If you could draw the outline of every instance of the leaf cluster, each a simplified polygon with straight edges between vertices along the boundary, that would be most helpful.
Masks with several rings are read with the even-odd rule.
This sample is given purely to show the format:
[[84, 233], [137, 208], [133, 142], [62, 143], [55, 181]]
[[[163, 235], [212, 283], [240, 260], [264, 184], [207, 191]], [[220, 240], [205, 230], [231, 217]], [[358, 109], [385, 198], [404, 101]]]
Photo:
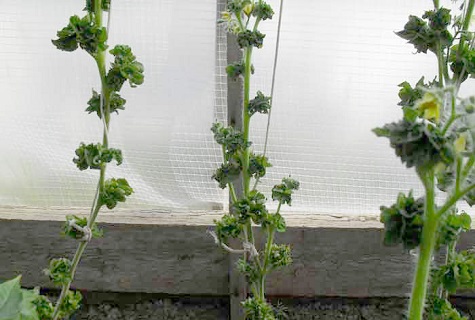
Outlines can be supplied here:
[[291, 205], [292, 199], [292, 195], [294, 190], [298, 190], [300, 185], [298, 181], [289, 177], [290, 178], [284, 178], [282, 179], [282, 183], [274, 186], [272, 190], [272, 198], [274, 201], [278, 201], [282, 204], [286, 204]]
[[[74, 239], [80, 239], [84, 237], [84, 233], [71, 226], [70, 221], [74, 221], [79, 227], [86, 227], [88, 221], [87, 217], [79, 217], [75, 215], [68, 215], [66, 218], [66, 222], [63, 228], [63, 234], [70, 237]], [[99, 238], [103, 236], [103, 230], [99, 228], [95, 222], [91, 228], [92, 238]]]
[[93, 169], [100, 169], [103, 164], [108, 163], [115, 159], [118, 165], [122, 164], [123, 159], [121, 150], [112, 148], [104, 148], [100, 143], [94, 144], [90, 144], [86, 145], [82, 142], [75, 152], [76, 156], [73, 161], [77, 166], [80, 170]]
[[268, 114], [271, 107], [271, 97], [267, 96], [266, 96], [260, 91], [258, 91], [256, 97], [253, 99], [249, 101], [248, 111], [251, 116], [255, 114], [257, 112], [263, 114]]
[[448, 264], [439, 267], [433, 271], [432, 280], [435, 284], [440, 284], [448, 292], [453, 294], [458, 289], [471, 289], [475, 288], [475, 254], [470, 251], [462, 251], [454, 254]]
[[462, 211], [462, 212], [458, 214], [454, 213], [446, 216], [445, 221], [441, 221], [440, 226], [438, 244], [437, 246], [439, 247], [443, 245], [449, 245], [453, 243], [457, 242], [460, 235], [463, 232], [469, 231], [471, 227], [471, 218], [466, 212]]
[[269, 260], [270, 264], [273, 269], [290, 265], [292, 263], [291, 250], [290, 246], [289, 245], [281, 244], [280, 245], [276, 244], [272, 244], [270, 251]]
[[99, 50], [106, 50], [107, 33], [105, 28], [96, 26], [90, 14], [82, 18], [76, 15], [75, 16], [70, 17], [69, 24], [61, 30], [57, 32], [58, 39], [51, 41], [59, 50], [68, 51], [75, 51], [79, 46], [94, 57]]
[[405, 250], [411, 250], [420, 245], [423, 224], [424, 204], [424, 199], [422, 198], [415, 199], [413, 196], [411, 191], [407, 196], [400, 192], [397, 199], [397, 202], [390, 207], [382, 206], [380, 208], [380, 220], [384, 225], [384, 244], [388, 246], [402, 244]]
[[241, 49], [253, 47], [260, 48], [263, 46], [263, 41], [266, 35], [257, 30], [245, 30], [237, 34], [237, 42], [239, 46]]
[[423, 121], [418, 121], [412, 122], [404, 119], [397, 122], [389, 123], [380, 128], [372, 129], [377, 136], [390, 138], [390, 146], [394, 149], [396, 154], [407, 167], [426, 168], [432, 167], [440, 162], [449, 164], [453, 162], [454, 156], [453, 143], [455, 139], [452, 135], [445, 136], [439, 127], [429, 122]]
[[249, 283], [253, 283], [258, 281], [260, 276], [260, 273], [256, 265], [257, 264], [252, 264], [247, 261], [244, 259], [240, 258], [237, 262], [237, 267], [238, 271], [244, 275]]
[[270, 164], [267, 157], [263, 155], [256, 155], [253, 153], [251, 153], [249, 163], [249, 169], [248, 169], [250, 176], [252, 176], [257, 179], [265, 176], [267, 168], [272, 167], [272, 166], [271, 162]]
[[427, 307], [426, 307], [428, 315], [427, 316], [427, 320], [469, 320], [460, 314], [452, 305], [447, 299], [443, 299], [436, 296], [432, 296], [429, 300]]
[[71, 269], [72, 263], [69, 259], [63, 258], [58, 258], [50, 260], [49, 267], [43, 271], [50, 279], [54, 284], [58, 285], [62, 285], [66, 284], [72, 280]]
[[[101, 95], [94, 90], [93, 91], [93, 95], [89, 101], [87, 102], [88, 106], [85, 111], [87, 111], [89, 114], [95, 112], [98, 116], [98, 117], [102, 119], [101, 100]], [[109, 105], [110, 113], [114, 112], [118, 114], [118, 110], [123, 110], [126, 108], [124, 107], [126, 100], [121, 97], [118, 93], [112, 91], [109, 101]]]
[[99, 200], [102, 205], [106, 205], [107, 209], [111, 209], [115, 208], [118, 202], [126, 202], [126, 197], [131, 195], [134, 191], [130, 186], [126, 179], [122, 178], [117, 179], [113, 178], [105, 181], [104, 187], [99, 197]]
[[245, 313], [245, 320], [275, 320], [274, 312], [272, 306], [266, 302], [256, 297], [251, 297], [242, 302]]
[[144, 74], [143, 76], [144, 68], [141, 62], [136, 61], [136, 57], [134, 56], [130, 47], [126, 45], [116, 45], [110, 52], [114, 57], [114, 61], [111, 65], [111, 68], [106, 76], [106, 81], [109, 88], [113, 91], [120, 91], [124, 82], [128, 80], [131, 87], [135, 87], [142, 84], [144, 81]]
[[239, 222], [239, 218], [233, 215], [225, 215], [219, 220], [213, 220], [216, 226], [216, 230], [217, 236], [220, 242], [225, 243], [227, 242], [229, 238], [238, 238], [241, 234], [244, 228], [243, 224]]
[[237, 154], [243, 152], [247, 148], [251, 146], [251, 142], [246, 142], [242, 133], [230, 126], [225, 128], [221, 123], [217, 122], [212, 125], [211, 130], [213, 132], [215, 141], [224, 148], [224, 151], [227, 159]]
[[437, 10], [426, 11], [421, 18], [413, 15], [409, 16], [409, 21], [405, 24], [404, 29], [395, 33], [400, 37], [406, 40], [415, 47], [416, 51], [425, 53], [429, 50], [436, 53], [438, 49], [438, 45], [440, 42], [441, 49], [448, 47], [452, 44], [453, 38], [452, 34], [447, 29], [451, 21], [450, 9], [440, 8]]
[[[227, 74], [232, 80], [236, 80], [245, 73], [245, 65], [243, 61], [242, 60], [229, 64], [225, 69]], [[251, 74], [254, 74], [255, 70], [253, 65], [251, 65]]]
[[230, 183], [238, 179], [242, 170], [242, 166], [240, 160], [235, 158], [230, 158], [227, 163], [222, 164], [215, 172], [211, 177], [218, 182], [220, 188], [224, 189]]

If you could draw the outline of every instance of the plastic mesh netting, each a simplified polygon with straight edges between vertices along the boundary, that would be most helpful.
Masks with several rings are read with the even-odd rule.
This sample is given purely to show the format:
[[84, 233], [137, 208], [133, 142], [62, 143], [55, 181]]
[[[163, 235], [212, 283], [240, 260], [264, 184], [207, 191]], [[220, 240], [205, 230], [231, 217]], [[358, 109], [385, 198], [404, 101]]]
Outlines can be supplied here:
[[[126, 109], [117, 116], [112, 116], [110, 137], [112, 146], [123, 150], [125, 161], [121, 167], [109, 166], [108, 176], [126, 177], [136, 191], [126, 205], [130, 207], [150, 207], [171, 210], [220, 208], [226, 200], [225, 193], [216, 186], [209, 176], [219, 161], [220, 151], [214, 144], [209, 128], [215, 119], [225, 119], [225, 85], [216, 70], [223, 70], [223, 66], [216, 66], [216, 55], [222, 57], [225, 47], [217, 45], [216, 23], [217, 5], [215, 0], [193, 1], [153, 0], [113, 2], [109, 45], [128, 44], [145, 67], [145, 84], [137, 89], [124, 89], [122, 96], [127, 100]], [[88, 206], [92, 203], [98, 171], [79, 172], [71, 161], [80, 142], [98, 142], [101, 138], [101, 123], [97, 117], [84, 112], [93, 87], [97, 90], [99, 80], [94, 62], [85, 52], [66, 53], [57, 50], [51, 43], [57, 31], [67, 24], [69, 15], [80, 14], [84, 6], [84, 1], [31, 1], [5, 2], [0, 7], [0, 94], [1, 98], [0, 135], [0, 205], [53, 206]]]
[[[428, 1], [317, 1], [293, 0], [284, 2], [281, 38], [268, 153], [271, 162], [274, 166], [263, 181], [263, 189], [268, 190], [284, 176], [290, 174], [301, 182], [301, 189], [296, 194], [291, 210], [315, 213], [344, 214], [369, 214], [378, 213], [380, 204], [393, 204], [399, 191], [407, 192], [414, 187], [416, 194], [421, 194], [422, 188], [414, 170], [407, 170], [396, 157], [387, 139], [377, 138], [370, 130], [385, 123], [399, 120], [402, 114], [398, 102], [398, 84], [406, 80], [414, 85], [423, 74], [430, 81], [437, 75], [437, 62], [434, 54], [413, 54], [415, 49], [393, 33], [403, 28], [410, 14], [422, 15], [428, 9]], [[252, 88], [270, 93], [272, 67], [277, 20], [270, 23], [261, 23], [263, 32], [267, 34], [263, 50], [255, 50], [254, 57], [256, 71]], [[262, 150], [266, 119], [255, 117], [252, 135], [259, 135], [255, 142], [255, 149]], [[280, 1], [272, 0], [271, 4], [277, 9]]]
[[[414, 49], [392, 33], [403, 28], [409, 14], [422, 14], [428, 7], [424, 1], [327, 1], [285, 0], [268, 155], [274, 166], [262, 181], [262, 189], [268, 196], [272, 186], [289, 173], [301, 182], [301, 190], [296, 194], [292, 210], [312, 213], [353, 214], [377, 213], [380, 205], [394, 202], [397, 192], [415, 188], [420, 195], [421, 187], [413, 170], [407, 170], [395, 156], [386, 139], [375, 138], [370, 129], [400, 118], [396, 85], [406, 80], [413, 84], [423, 75], [430, 80], [437, 74], [434, 55], [413, 55]], [[130, 207], [175, 210], [221, 208], [227, 202], [226, 191], [220, 190], [210, 177], [222, 157], [209, 130], [212, 121], [226, 119], [226, 34], [216, 25], [217, 13], [224, 9], [223, 1], [209, 0], [197, 1], [149, 0], [113, 2], [110, 44], [129, 43], [137, 57], [145, 66], [145, 85], [136, 89], [126, 89], [122, 94], [127, 100], [126, 110], [112, 119], [111, 146], [123, 149], [125, 161], [121, 167], [110, 166], [109, 176], [127, 177], [136, 192], [126, 205]], [[90, 206], [98, 172], [78, 172], [71, 160], [80, 141], [97, 142], [101, 136], [100, 119], [83, 111], [94, 87], [99, 88], [94, 61], [83, 52], [66, 53], [56, 50], [50, 41], [71, 15], [80, 13], [83, 1], [28, 1], [7, 2], [0, 5], [0, 131], [0, 205], [51, 206]], [[274, 20], [261, 23], [261, 30], [267, 34], [263, 49], [254, 51], [255, 72], [251, 89], [269, 94], [270, 90], [277, 25], [277, 14]], [[267, 117], [256, 115], [253, 119], [253, 138], [256, 151], [262, 151]], [[269, 0], [277, 13], [279, 1]]]

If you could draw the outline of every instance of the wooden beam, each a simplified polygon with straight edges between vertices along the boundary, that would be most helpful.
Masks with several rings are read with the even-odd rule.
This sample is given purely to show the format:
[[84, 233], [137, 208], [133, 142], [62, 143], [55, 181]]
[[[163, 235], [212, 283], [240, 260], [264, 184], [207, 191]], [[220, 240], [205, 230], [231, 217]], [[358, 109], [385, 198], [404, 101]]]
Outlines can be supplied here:
[[[92, 241], [79, 267], [75, 284], [77, 288], [100, 291], [160, 293], [178, 295], [200, 295], [227, 296], [231, 290], [228, 275], [230, 271], [230, 255], [216, 248], [211, 237], [205, 232], [222, 213], [216, 212], [169, 213], [149, 210], [118, 210], [101, 214], [99, 221], [105, 232], [104, 238]], [[271, 275], [268, 279], [268, 295], [273, 296], [309, 297], [322, 296], [369, 297], [406, 296], [409, 290], [413, 257], [403, 252], [401, 247], [389, 248], [382, 246], [381, 225], [375, 217], [352, 217], [299, 214], [286, 214], [288, 232], [277, 235], [277, 242], [290, 243], [293, 249], [293, 263], [291, 267]], [[10, 278], [19, 273], [23, 274], [23, 285], [48, 287], [52, 285], [40, 271], [47, 267], [48, 259], [65, 255], [71, 257], [75, 247], [74, 239], [63, 239], [59, 234], [66, 214], [81, 212], [79, 208], [54, 209], [34, 208], [0, 207], [0, 281]]]

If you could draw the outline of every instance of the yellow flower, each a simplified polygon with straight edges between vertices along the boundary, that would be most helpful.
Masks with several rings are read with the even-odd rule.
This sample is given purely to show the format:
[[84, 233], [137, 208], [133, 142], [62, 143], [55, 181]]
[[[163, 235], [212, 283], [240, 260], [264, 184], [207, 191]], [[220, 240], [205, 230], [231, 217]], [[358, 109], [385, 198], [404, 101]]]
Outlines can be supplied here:
[[465, 132], [459, 135], [459, 137], [455, 140], [454, 145], [455, 151], [458, 153], [462, 152], [466, 150], [466, 143], [467, 141]]
[[230, 21], [231, 19], [231, 13], [227, 11], [225, 11], [221, 13], [221, 16], [224, 21]]
[[254, 8], [254, 4], [252, 3], [250, 3], [244, 6], [246, 7], [243, 8], [243, 12], [249, 17], [251, 14]]
[[416, 107], [425, 119], [430, 120], [434, 120], [437, 124], [440, 119], [440, 111], [442, 107], [442, 104], [439, 98], [433, 93], [428, 92], [424, 94], [423, 98], [416, 102]]

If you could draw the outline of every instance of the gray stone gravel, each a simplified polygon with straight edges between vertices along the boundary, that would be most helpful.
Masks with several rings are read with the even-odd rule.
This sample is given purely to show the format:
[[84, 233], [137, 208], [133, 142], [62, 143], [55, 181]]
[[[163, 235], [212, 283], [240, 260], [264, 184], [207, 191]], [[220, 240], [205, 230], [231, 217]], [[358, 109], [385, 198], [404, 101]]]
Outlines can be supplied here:
[[[76, 316], [74, 320], [126, 320], [146, 319], [163, 320], [189, 320], [193, 319], [204, 320], [228, 320], [227, 314], [228, 306], [222, 303], [211, 303], [205, 300], [200, 303], [196, 301], [183, 303], [179, 300], [162, 299], [123, 304], [102, 303], [97, 305], [93, 304], [85, 305]], [[354, 320], [367, 320], [371, 319], [386, 320], [401, 320], [403, 311], [405, 307], [405, 300], [398, 298], [393, 299], [382, 299], [360, 300], [356, 301], [348, 299], [325, 299], [321, 301], [283, 301], [287, 309], [287, 319], [296, 320], [333, 320], [337, 319]]]

